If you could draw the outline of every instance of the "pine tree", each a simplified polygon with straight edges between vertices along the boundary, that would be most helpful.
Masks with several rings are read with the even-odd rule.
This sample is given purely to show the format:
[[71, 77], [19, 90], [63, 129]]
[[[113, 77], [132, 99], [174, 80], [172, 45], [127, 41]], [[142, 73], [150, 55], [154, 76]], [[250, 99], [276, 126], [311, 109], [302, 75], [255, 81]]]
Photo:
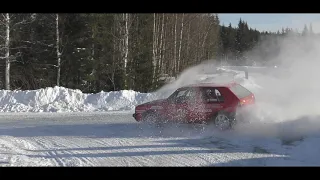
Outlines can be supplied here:
[[305, 23], [304, 28], [302, 32], [302, 36], [305, 36], [309, 34], [308, 28], [307, 27]]
[[312, 26], [312, 23], [310, 23], [309, 28], [309, 34], [313, 35], [314, 34]]

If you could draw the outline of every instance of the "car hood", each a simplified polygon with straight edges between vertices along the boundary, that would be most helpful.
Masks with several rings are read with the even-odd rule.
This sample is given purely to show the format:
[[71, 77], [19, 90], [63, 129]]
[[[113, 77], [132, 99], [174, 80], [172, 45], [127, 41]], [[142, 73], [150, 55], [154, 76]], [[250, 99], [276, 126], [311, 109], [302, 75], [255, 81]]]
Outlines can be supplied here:
[[159, 100], [154, 100], [140, 105], [159, 105], [167, 101], [165, 100], [167, 99], [157, 99]]

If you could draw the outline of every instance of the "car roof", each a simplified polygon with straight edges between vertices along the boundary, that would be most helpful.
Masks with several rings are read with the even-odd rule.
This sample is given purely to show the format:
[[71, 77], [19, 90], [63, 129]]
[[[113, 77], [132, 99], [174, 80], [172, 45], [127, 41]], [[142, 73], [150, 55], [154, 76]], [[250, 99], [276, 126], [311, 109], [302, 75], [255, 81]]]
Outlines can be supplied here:
[[181, 87], [178, 89], [183, 88], [199, 87], [222, 87], [231, 88], [233, 86], [239, 84], [235, 82], [231, 82], [229, 83], [204, 83], [192, 84]]

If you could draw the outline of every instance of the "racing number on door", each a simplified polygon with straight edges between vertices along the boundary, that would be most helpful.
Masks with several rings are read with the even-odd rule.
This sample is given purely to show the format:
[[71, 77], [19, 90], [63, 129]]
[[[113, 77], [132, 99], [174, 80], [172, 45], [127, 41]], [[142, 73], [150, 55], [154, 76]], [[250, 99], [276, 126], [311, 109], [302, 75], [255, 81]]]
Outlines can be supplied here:
[[220, 110], [223, 106], [224, 100], [224, 98], [218, 89], [214, 88], [203, 88], [202, 91], [201, 96], [204, 106], [204, 110], [203, 114], [207, 117], [211, 115], [211, 114], [216, 112]]

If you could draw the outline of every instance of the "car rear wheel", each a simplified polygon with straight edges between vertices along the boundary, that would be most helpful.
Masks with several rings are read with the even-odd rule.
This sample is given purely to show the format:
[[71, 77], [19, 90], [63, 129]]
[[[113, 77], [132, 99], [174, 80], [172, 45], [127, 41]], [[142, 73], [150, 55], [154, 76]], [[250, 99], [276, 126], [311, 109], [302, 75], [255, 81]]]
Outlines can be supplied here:
[[220, 112], [215, 116], [214, 121], [214, 123], [215, 127], [222, 131], [231, 129], [235, 123], [235, 121], [233, 117], [230, 113]]

